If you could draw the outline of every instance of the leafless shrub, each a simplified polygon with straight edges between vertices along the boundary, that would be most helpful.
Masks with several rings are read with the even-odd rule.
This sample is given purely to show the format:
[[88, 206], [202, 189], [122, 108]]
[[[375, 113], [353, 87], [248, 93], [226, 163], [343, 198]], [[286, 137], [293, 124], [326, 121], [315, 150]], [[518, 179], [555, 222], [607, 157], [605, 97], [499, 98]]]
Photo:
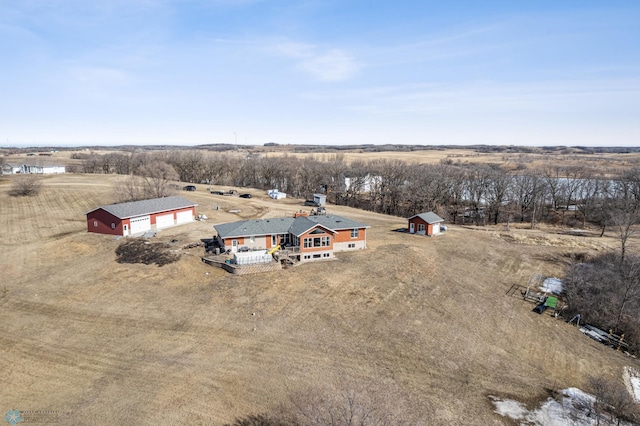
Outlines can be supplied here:
[[9, 191], [10, 195], [15, 197], [20, 196], [33, 196], [37, 195], [40, 191], [42, 186], [40, 180], [36, 176], [28, 175], [21, 175], [16, 177], [13, 182]]
[[640, 410], [624, 385], [620, 382], [606, 379], [602, 377], [591, 376], [589, 380], [590, 391], [595, 399], [592, 408], [593, 412], [597, 419], [604, 417], [617, 422], [618, 425], [621, 420], [633, 422], [634, 425], [640, 418]]
[[327, 387], [323, 388], [314, 387], [297, 391], [291, 394], [288, 399], [270, 414], [252, 415], [237, 420], [232, 426], [357, 426], [397, 426], [419, 424], [405, 404], [400, 392], [391, 386], [363, 385], [342, 385], [334, 388]]
[[267, 414], [261, 414], [253, 415], [253, 414], [245, 417], [236, 419], [233, 423], [224, 425], [227, 426], [290, 426], [290, 424], [284, 422], [278, 419], [272, 417]]
[[622, 262], [616, 253], [612, 252], [595, 257], [583, 264], [575, 260], [570, 263], [565, 274], [565, 290], [568, 306], [563, 315], [570, 318], [579, 313], [584, 321], [597, 326], [605, 330], [611, 330], [615, 333], [620, 334], [624, 333], [625, 340], [629, 345], [630, 351], [635, 352], [640, 351], [640, 316], [636, 314], [640, 309], [640, 258], [630, 255]]

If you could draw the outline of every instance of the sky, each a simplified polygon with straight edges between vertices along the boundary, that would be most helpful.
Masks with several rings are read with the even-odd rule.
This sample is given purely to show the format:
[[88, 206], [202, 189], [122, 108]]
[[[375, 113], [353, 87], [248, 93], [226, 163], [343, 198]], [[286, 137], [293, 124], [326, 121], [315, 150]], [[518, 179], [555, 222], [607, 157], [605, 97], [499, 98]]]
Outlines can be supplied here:
[[494, 145], [640, 146], [640, 2], [636, 0], [437, 1], [291, 0], [0, 0], [0, 146], [160, 144], [187, 145], [226, 143], [261, 145], [265, 143], [343, 145], [347, 144]]

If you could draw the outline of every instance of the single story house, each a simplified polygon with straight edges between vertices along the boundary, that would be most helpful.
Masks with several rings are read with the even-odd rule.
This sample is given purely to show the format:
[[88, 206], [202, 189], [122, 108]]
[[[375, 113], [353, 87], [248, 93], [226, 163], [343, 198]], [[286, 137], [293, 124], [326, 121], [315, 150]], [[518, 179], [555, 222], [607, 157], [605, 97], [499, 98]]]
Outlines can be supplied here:
[[65, 166], [53, 165], [45, 165], [23, 164], [17, 165], [7, 164], [2, 165], [2, 174], [64, 174], [66, 170]]
[[408, 218], [408, 228], [410, 234], [414, 234], [430, 236], [438, 235], [440, 232], [440, 228], [444, 220], [433, 212], [427, 212], [425, 213], [421, 213]]
[[354, 176], [344, 175], [344, 183], [343, 187], [345, 191], [351, 190], [355, 192], [363, 192], [367, 193], [371, 191], [375, 185], [379, 185], [382, 180], [381, 176], [375, 175], [373, 176], [368, 174], [365, 176]]
[[88, 232], [125, 236], [140, 234], [150, 230], [156, 230], [194, 221], [196, 203], [179, 196], [160, 198], [102, 206], [85, 213], [87, 217]]
[[230, 250], [235, 253], [244, 250], [267, 250], [274, 252], [279, 250], [286, 251], [288, 255], [300, 261], [306, 261], [333, 257], [334, 252], [361, 249], [366, 248], [366, 230], [369, 226], [348, 218], [334, 215], [313, 215], [309, 216], [304, 213], [299, 213], [292, 217], [288, 217], [241, 221], [216, 225], [217, 239], [219, 246], [224, 250]]

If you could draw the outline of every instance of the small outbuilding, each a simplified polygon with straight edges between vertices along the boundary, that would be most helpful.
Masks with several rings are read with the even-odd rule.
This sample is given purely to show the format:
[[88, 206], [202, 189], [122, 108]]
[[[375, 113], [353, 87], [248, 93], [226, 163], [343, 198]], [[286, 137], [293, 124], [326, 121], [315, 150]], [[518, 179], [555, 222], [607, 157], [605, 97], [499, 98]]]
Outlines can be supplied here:
[[316, 194], [318, 193], [314, 194], [314, 200], [315, 206], [320, 207], [324, 207], [326, 204], [326, 195], [322, 194]]
[[85, 213], [87, 220], [88, 232], [124, 236], [139, 235], [151, 230], [157, 230], [194, 221], [196, 204], [180, 196], [160, 198], [102, 206]]
[[445, 220], [432, 212], [427, 212], [425, 213], [421, 213], [408, 218], [408, 228], [410, 234], [414, 234], [430, 236], [438, 235], [441, 230], [441, 225]]

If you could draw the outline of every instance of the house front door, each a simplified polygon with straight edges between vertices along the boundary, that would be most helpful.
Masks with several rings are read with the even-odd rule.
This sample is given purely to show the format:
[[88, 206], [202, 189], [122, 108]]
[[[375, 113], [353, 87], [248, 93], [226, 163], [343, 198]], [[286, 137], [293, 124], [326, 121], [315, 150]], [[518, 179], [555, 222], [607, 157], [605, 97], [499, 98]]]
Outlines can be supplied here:
[[410, 223], [409, 226], [410, 226], [409, 229], [410, 234], [414, 234], [415, 232], [415, 225], [414, 223]]
[[231, 250], [234, 254], [235, 253], [238, 251], [238, 241], [236, 240], [232, 240], [232, 245]]

